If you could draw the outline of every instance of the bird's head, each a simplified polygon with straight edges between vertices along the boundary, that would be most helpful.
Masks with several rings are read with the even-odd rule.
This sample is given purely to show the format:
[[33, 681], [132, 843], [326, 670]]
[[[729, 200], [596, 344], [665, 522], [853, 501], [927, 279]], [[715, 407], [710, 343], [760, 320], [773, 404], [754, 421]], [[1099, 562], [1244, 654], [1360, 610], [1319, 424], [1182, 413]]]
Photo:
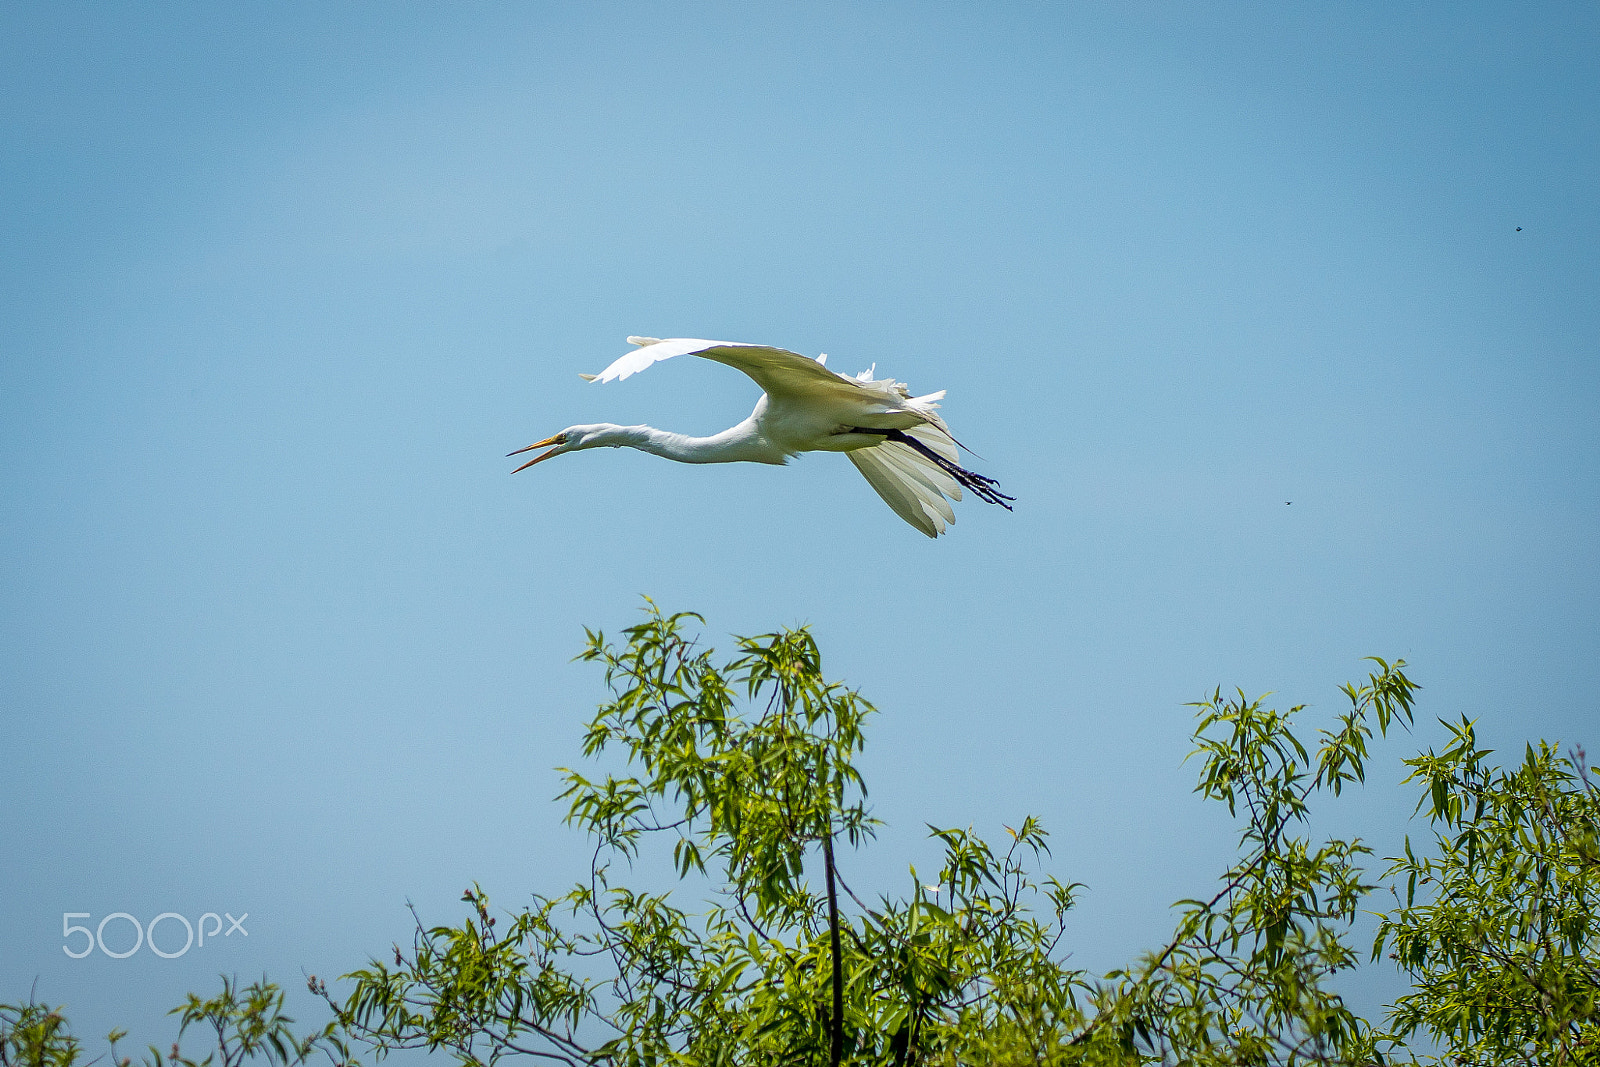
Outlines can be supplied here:
[[524, 463], [512, 473], [518, 472], [557, 455], [612, 443], [612, 438], [620, 428], [610, 424], [574, 425], [552, 436], [512, 452], [507, 456], [514, 456], [547, 446], [549, 450]]

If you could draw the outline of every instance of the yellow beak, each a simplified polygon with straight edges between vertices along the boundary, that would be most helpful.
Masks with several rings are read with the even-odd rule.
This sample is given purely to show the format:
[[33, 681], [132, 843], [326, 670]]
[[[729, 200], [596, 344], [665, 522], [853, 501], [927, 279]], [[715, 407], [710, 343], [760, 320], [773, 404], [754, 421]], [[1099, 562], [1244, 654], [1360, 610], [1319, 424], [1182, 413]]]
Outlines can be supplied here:
[[[548, 438], [509, 453], [508, 457], [520, 454], [543, 447], [565, 443], [565, 436], [560, 433]], [[517, 473], [547, 459], [556, 454], [556, 449], [552, 448], [549, 452], [544, 453], [525, 463], [511, 473]]]

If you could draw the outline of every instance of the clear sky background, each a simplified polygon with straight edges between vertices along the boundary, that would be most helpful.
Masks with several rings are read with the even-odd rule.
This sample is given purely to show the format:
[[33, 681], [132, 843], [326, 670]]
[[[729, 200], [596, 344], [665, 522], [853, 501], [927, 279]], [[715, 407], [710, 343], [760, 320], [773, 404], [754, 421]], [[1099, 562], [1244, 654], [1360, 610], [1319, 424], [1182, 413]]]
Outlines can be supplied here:
[[[1398, 762], [1464, 713], [1509, 760], [1531, 739], [1600, 743], [1600, 9], [1592, 4], [256, 4], [7, 4], [0, 8], [0, 679], [0, 999], [61, 1001], [87, 1036], [130, 1025], [135, 1040], [170, 1041], [165, 1010], [218, 975], [338, 975], [409, 935], [408, 899], [429, 922], [460, 918], [460, 889], [477, 879], [507, 908], [577, 877], [587, 851], [551, 799], [603, 688], [596, 670], [574, 662], [585, 624], [614, 631], [638, 618], [639, 594], [708, 616], [710, 638], [809, 622], [830, 667], [880, 706], [864, 762], [885, 835], [872, 853], [842, 860], [858, 892], [903, 889], [906, 863], [933, 863], [922, 823], [1000, 828], [1033, 812], [1055, 833], [1051, 873], [1087, 884], [1068, 945], [1084, 967], [1112, 968], [1171, 931], [1170, 902], [1205, 890], [1230, 858], [1234, 827], [1191, 794], [1188, 702], [1223, 684], [1333, 714], [1366, 655], [1407, 658], [1424, 687], [1416, 736], [1378, 746], [1370, 788], [1339, 803], [1327, 823], [1395, 851], [1414, 803]], [[746, 416], [759, 391], [734, 370], [685, 358], [605, 388], [579, 381], [623, 352], [628, 333], [772, 343], [949, 393], [944, 414], [1018, 503], [1013, 515], [969, 498], [949, 536], [931, 542], [897, 519], [841, 456], [806, 455], [788, 467], [686, 467], [624, 449], [582, 453], [513, 477], [504, 453], [574, 423], [607, 420], [709, 434]], [[247, 930], [175, 959], [64, 956], [61, 914], [248, 912]], [[1354, 990], [1373, 1003], [1394, 985], [1380, 969]]]

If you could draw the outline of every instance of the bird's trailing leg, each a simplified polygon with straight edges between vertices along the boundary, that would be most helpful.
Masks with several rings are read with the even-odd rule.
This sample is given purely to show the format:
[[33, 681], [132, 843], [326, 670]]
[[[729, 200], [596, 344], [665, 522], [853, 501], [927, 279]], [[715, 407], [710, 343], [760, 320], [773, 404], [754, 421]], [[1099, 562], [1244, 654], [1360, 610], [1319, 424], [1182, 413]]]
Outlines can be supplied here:
[[920, 440], [899, 430], [853, 427], [846, 432], [880, 436], [886, 440], [904, 444], [928, 459], [980, 499], [986, 502], [1000, 505], [1009, 511], [1013, 510], [1011, 503], [1015, 498], [1000, 491], [996, 480], [966, 469], [937, 452]]

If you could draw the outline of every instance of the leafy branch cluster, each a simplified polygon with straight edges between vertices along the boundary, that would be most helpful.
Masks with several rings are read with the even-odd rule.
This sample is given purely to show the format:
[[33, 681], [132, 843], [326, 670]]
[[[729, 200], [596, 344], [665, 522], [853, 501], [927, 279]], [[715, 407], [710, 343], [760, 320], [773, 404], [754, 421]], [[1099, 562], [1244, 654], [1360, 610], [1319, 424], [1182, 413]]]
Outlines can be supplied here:
[[[845, 860], [875, 836], [865, 783], [855, 764], [873, 708], [855, 690], [824, 678], [819, 649], [804, 628], [742, 639], [726, 661], [694, 639], [695, 614], [664, 615], [653, 606], [616, 644], [591, 631], [582, 658], [602, 666], [611, 695], [586, 728], [584, 756], [614, 761], [610, 774], [563, 769], [568, 819], [595, 842], [587, 877], [566, 892], [499, 914], [476, 884], [463, 894], [470, 913], [456, 925], [416, 925], [411, 943], [349, 975], [341, 996], [313, 976], [308, 984], [333, 1011], [327, 1026], [297, 1039], [277, 987], [264, 980], [179, 1006], [183, 1032], [205, 1030], [216, 1050], [200, 1061], [151, 1048], [141, 1067], [239, 1067], [254, 1059], [298, 1067], [319, 1053], [340, 1067], [407, 1048], [447, 1053], [464, 1064], [493, 1064], [507, 1055], [565, 1064], [628, 1067], [768, 1065], [1066, 1065], [1600, 1064], [1600, 791], [1582, 759], [1543, 743], [1510, 772], [1491, 766], [1468, 721], [1451, 726], [1452, 744], [1407, 761], [1435, 833], [1430, 850], [1405, 849], [1376, 883], [1362, 867], [1372, 852], [1360, 839], [1316, 838], [1310, 826], [1315, 801], [1366, 779], [1372, 738], [1412, 722], [1416, 687], [1399, 662], [1378, 661], [1364, 682], [1343, 687], [1349, 707], [1309, 742], [1296, 731], [1303, 706], [1283, 711], [1219, 689], [1196, 706], [1197, 793], [1224, 806], [1240, 825], [1239, 853], [1211, 894], [1182, 902], [1172, 937], [1127, 967], [1096, 977], [1068, 966], [1060, 943], [1077, 886], [1038, 872], [1049, 838], [1036, 818], [1021, 819], [998, 849], [967, 829], [929, 827], [943, 854], [931, 885], [912, 868], [906, 893], [864, 901], [849, 885]], [[1381, 1023], [1357, 1017], [1333, 986], [1359, 962], [1351, 927], [1378, 884], [1393, 894], [1370, 954], [1388, 954], [1414, 983]], [[0, 1007], [0, 1067], [75, 1067], [83, 1052], [58, 1011], [31, 1001]], [[670, 856], [675, 882], [647, 890], [625, 878], [654, 855]], [[1407, 1046], [1419, 1036], [1438, 1056], [1420, 1061]]]
[[[293, 1018], [284, 1013], [285, 995], [282, 989], [265, 978], [244, 986], [224, 975], [221, 992], [207, 999], [192, 993], [170, 1013], [180, 1018], [179, 1038], [165, 1054], [151, 1045], [142, 1056], [139, 1067], [240, 1067], [261, 1057], [280, 1067], [301, 1067], [321, 1052], [337, 1067], [353, 1062], [335, 1021], [297, 1037]], [[0, 1067], [76, 1067], [83, 1052], [80, 1040], [70, 1033], [62, 1011], [31, 998], [21, 1005], [0, 1005]], [[197, 1060], [182, 1051], [181, 1042], [192, 1027], [208, 1032], [208, 1054]], [[117, 1045], [127, 1034], [121, 1029], [109, 1033], [110, 1057], [115, 1067], [133, 1067], [133, 1058], [119, 1055]]]
[[[619, 648], [592, 632], [583, 658], [601, 663], [613, 695], [588, 726], [585, 755], [620, 749], [634, 773], [596, 778], [566, 770], [569, 820], [591, 833], [597, 845], [588, 880], [560, 897], [538, 898], [499, 929], [480, 889], [465, 894], [477, 915], [458, 927], [419, 928], [411, 949], [356, 973], [354, 993], [335, 1005], [344, 1024], [379, 1049], [443, 1047], [474, 1063], [519, 1053], [571, 1063], [915, 1063], [959, 1044], [974, 1024], [1027, 1003], [1068, 1003], [1079, 977], [1054, 959], [1073, 887], [1029, 875], [1029, 865], [1046, 850], [1044, 830], [1025, 819], [999, 852], [966, 830], [935, 830], [945, 852], [936, 894], [913, 882], [909, 896], [867, 904], [851, 890], [837, 861], [835, 845], [860, 846], [874, 835], [864, 784], [854, 763], [872, 707], [854, 691], [824, 679], [815, 640], [803, 629], [740, 640], [738, 655], [722, 664], [683, 631], [693, 615], [651, 612]], [[617, 884], [613, 864], [634, 859], [652, 836], [667, 839], [679, 877], [721, 877], [719, 892], [696, 914], [677, 907], [670, 892], [642, 892]], [[806, 879], [807, 861], [821, 866], [821, 892]], [[1049, 918], [1034, 917], [1028, 901], [1042, 894]]]
[[1223, 874], [1221, 888], [1208, 899], [1180, 901], [1181, 918], [1172, 940], [1128, 970], [1113, 972], [1086, 1033], [1114, 1027], [1141, 1060], [1203, 1064], [1268, 1063], [1366, 1063], [1378, 1058], [1378, 1036], [1330, 988], [1329, 979], [1359, 962], [1345, 937], [1369, 886], [1357, 861], [1371, 851], [1360, 842], [1335, 839], [1315, 844], [1304, 831], [1312, 794], [1322, 790], [1338, 795], [1346, 784], [1365, 779], [1367, 747], [1375, 726], [1382, 733], [1398, 718], [1410, 722], [1416, 685], [1403, 674], [1404, 662], [1375, 661], [1379, 669], [1362, 686], [1345, 686], [1350, 708], [1310, 751], [1291, 729], [1303, 705], [1282, 713], [1240, 693], [1225, 699], [1220, 689], [1200, 704], [1195, 751], [1202, 763], [1197, 791], [1242, 818], [1239, 861]]
[[1449, 1042], [1453, 1064], [1600, 1064], [1600, 788], [1588, 771], [1580, 748], [1569, 760], [1550, 744], [1526, 747], [1522, 766], [1506, 772], [1488, 764], [1469, 721], [1449, 724], [1452, 744], [1407, 761], [1413, 780], [1426, 786], [1418, 805], [1436, 826], [1434, 852], [1418, 857], [1409, 840], [1388, 874], [1405, 882], [1394, 910], [1383, 918], [1373, 950], [1374, 959], [1391, 945], [1393, 957], [1414, 981], [1413, 991], [1397, 1000], [1393, 1015], [1399, 1034], [1427, 1033]]

